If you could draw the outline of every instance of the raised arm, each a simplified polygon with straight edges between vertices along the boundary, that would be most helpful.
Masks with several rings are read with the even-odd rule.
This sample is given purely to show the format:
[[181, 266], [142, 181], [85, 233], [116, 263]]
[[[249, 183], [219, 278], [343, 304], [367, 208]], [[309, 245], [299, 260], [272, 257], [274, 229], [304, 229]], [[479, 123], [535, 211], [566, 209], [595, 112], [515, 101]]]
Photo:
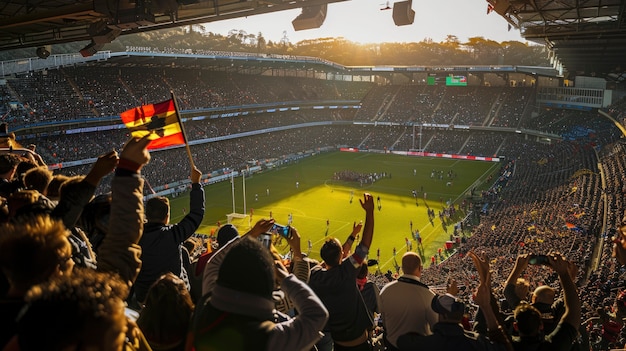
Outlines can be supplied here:
[[85, 205], [87, 205], [93, 196], [98, 185], [103, 177], [112, 172], [118, 164], [118, 156], [116, 151], [112, 151], [100, 156], [92, 167], [89, 173], [79, 182], [68, 186], [72, 188], [67, 188], [62, 193], [58, 204], [52, 212], [52, 216], [61, 219], [67, 228], [72, 228], [80, 216]]
[[521, 299], [516, 293], [516, 282], [528, 265], [530, 254], [520, 254], [517, 258], [514, 266], [510, 274], [505, 282], [504, 294], [509, 306], [513, 309], [520, 303]]
[[202, 174], [200, 170], [193, 165], [191, 172], [191, 180], [190, 205], [189, 213], [179, 222], [172, 227], [172, 233], [176, 241], [181, 243], [188, 239], [192, 235], [194, 234], [201, 224], [204, 217], [205, 209], [205, 197], [204, 190], [201, 185], [200, 182]]
[[343, 255], [342, 259], [348, 257], [350, 254], [351, 249], [353, 244], [361, 230], [363, 226], [362, 222], [357, 223], [355, 221], [353, 224], [353, 228], [351, 233], [343, 244], [342, 247]]
[[328, 319], [329, 313], [322, 302], [306, 283], [302, 282], [293, 275], [289, 273], [280, 260], [275, 260], [276, 277], [282, 289], [293, 303], [298, 313], [294, 319], [284, 323], [277, 323], [274, 328], [268, 339], [267, 350], [309, 350], [321, 337], [320, 330], [322, 330]]
[[504, 345], [507, 351], [512, 351], [513, 349], [511, 342], [504, 330], [497, 319], [496, 313], [493, 309], [491, 288], [491, 274], [489, 266], [489, 258], [483, 253], [478, 255], [470, 251], [468, 254], [472, 259], [479, 273], [480, 281], [475, 297], [476, 304], [478, 304], [483, 315], [487, 326], [488, 336], [491, 341]]
[[310, 276], [310, 268], [309, 263], [303, 260], [303, 256], [301, 250], [301, 238], [298, 232], [295, 227], [290, 227], [290, 233], [289, 238], [287, 238], [292, 254], [291, 266], [292, 272], [297, 278], [303, 282], [308, 283]]
[[109, 230], [100, 247], [98, 261], [98, 270], [119, 274], [122, 280], [130, 286], [136, 278], [141, 265], [141, 248], [138, 244], [143, 232], [144, 211], [143, 206], [143, 186], [144, 182], [140, 174], [141, 168], [150, 161], [150, 156], [146, 148], [149, 142], [148, 137], [142, 139], [132, 138], [128, 141], [123, 150], [112, 183], [112, 197], [109, 224]]
[[565, 311], [560, 322], [569, 324], [578, 330], [580, 325], [581, 313], [581, 305], [576, 286], [573, 280], [572, 273], [576, 271], [575, 265], [571, 262], [567, 261], [564, 257], [558, 254], [549, 256], [550, 266], [557, 272], [564, 294]]
[[362, 238], [360, 244], [364, 245], [369, 249], [373, 238], [374, 226], [374, 199], [372, 195], [368, 193], [364, 193], [363, 200], [359, 200], [363, 209], [365, 210], [366, 214], [365, 225], [364, 223]]

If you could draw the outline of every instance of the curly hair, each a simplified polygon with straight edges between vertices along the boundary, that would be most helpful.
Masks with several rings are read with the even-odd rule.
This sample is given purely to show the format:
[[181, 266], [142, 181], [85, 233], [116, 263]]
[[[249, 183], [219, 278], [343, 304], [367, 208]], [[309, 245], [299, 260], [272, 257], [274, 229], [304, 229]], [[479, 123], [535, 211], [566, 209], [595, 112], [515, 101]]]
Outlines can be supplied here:
[[72, 274], [55, 276], [46, 282], [32, 287], [25, 296], [27, 307], [18, 319], [18, 339], [21, 350], [61, 350], [73, 346], [91, 346], [101, 350], [116, 350], [123, 341], [127, 326], [124, 311], [124, 298], [128, 293], [128, 287], [116, 275], [98, 272], [91, 269], [76, 269]]

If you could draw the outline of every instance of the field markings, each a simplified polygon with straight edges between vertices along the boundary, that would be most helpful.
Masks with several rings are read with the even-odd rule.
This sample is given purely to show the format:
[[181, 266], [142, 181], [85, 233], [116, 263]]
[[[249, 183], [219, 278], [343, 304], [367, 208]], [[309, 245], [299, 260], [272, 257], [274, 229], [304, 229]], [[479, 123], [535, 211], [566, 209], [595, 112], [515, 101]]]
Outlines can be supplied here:
[[[247, 207], [255, 207], [255, 216], [252, 221], [242, 220], [242, 227], [247, 227], [261, 218], [266, 218], [271, 209], [279, 224], [286, 224], [288, 212], [293, 214], [295, 228], [301, 227], [301, 235], [304, 242], [311, 238], [311, 258], [319, 258], [319, 249], [328, 236], [337, 237], [342, 243], [350, 233], [352, 220], [346, 221], [350, 217], [363, 217], [358, 201], [364, 191], [383, 196], [382, 218], [386, 223], [377, 219], [376, 232], [370, 254], [370, 258], [376, 258], [377, 245], [381, 251], [380, 269], [391, 266], [394, 262], [394, 257], [390, 257], [394, 246], [400, 255], [406, 252], [404, 237], [409, 237], [408, 223], [411, 217], [416, 228], [420, 227], [424, 250], [423, 254], [428, 258], [436, 252], [442, 241], [448, 240], [437, 217], [433, 221], [433, 226], [428, 222], [424, 212], [427, 206], [422, 201], [428, 201], [429, 207], [437, 209], [441, 207], [441, 202], [437, 199], [460, 201], [473, 186], [485, 181], [488, 174], [501, 164], [480, 166], [488, 169], [478, 176], [474, 171], [468, 181], [476, 181], [472, 185], [459, 181], [463, 186], [443, 187], [440, 181], [430, 182], [424, 174], [432, 168], [445, 168], [441, 163], [451, 161], [427, 158], [412, 158], [400, 163], [394, 158], [380, 158], [378, 154], [348, 155], [360, 161], [353, 164], [341, 157], [329, 167], [322, 163], [329, 161], [337, 154], [330, 153], [317, 155], [313, 164], [305, 160], [285, 165], [280, 168], [267, 172], [268, 179], [263, 178], [266, 174], [254, 175], [247, 186], [248, 195], [259, 191], [259, 203], [250, 200], [248, 196]], [[215, 188], [212, 184], [207, 193], [206, 216], [200, 231], [206, 232], [215, 227], [215, 223], [218, 218], [225, 223], [222, 217], [232, 209], [230, 186]], [[393, 172], [393, 179], [386, 178], [363, 187], [340, 183], [334, 183], [328, 175], [343, 168], [362, 170], [375, 168]], [[430, 200], [419, 199], [419, 206], [415, 207], [415, 200], [408, 196], [412, 189], [418, 188], [422, 184]], [[175, 218], [173, 222], [184, 216], [180, 207], [188, 207], [188, 194], [184, 194], [184, 201], [173, 201], [180, 206], [178, 210], [172, 212]], [[306, 193], [321, 185], [319, 194], [314, 198], [305, 197]], [[338, 205], [354, 207], [358, 212], [348, 209], [337, 212], [330, 210]], [[274, 182], [271, 186], [271, 197], [265, 197], [266, 184], [269, 178]], [[312, 167], [314, 172], [325, 173], [323, 177], [312, 177], [305, 167]], [[214, 213], [208, 218], [211, 209], [225, 208], [217, 217]], [[462, 160], [452, 160], [456, 168], [466, 165]], [[293, 183], [300, 178], [300, 191], [295, 190]], [[354, 202], [348, 205], [351, 189], [354, 193]], [[330, 227], [325, 237], [326, 219], [330, 219]], [[415, 179], [412, 172], [416, 167], [420, 173]], [[398, 206], [389, 208], [389, 198], [393, 198], [392, 202]], [[240, 195], [236, 194], [238, 207], [240, 212]], [[401, 216], [391, 216], [387, 213], [405, 213]], [[308, 243], [303, 243], [302, 248], [306, 253]], [[224, 195], [216, 196], [217, 191], [224, 191]], [[390, 222], [389, 218], [399, 217], [395, 222]], [[285, 202], [278, 206], [285, 198], [293, 203]], [[454, 190], [462, 188], [466, 189], [461, 193]], [[292, 171], [285, 171], [292, 167], [297, 167]], [[318, 203], [309, 209], [311, 203]], [[463, 178], [468, 177], [461, 171]], [[448, 229], [454, 228], [452, 223]], [[240, 232], [246, 231], [241, 227]]]

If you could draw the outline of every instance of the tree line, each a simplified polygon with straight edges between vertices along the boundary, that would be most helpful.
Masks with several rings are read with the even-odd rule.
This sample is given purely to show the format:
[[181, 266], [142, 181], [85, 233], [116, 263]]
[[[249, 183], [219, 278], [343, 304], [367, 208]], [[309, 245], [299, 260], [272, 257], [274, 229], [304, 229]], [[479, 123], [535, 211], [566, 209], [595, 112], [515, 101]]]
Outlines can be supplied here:
[[[545, 66], [549, 65], [546, 49], [540, 45], [531, 45], [517, 41], [498, 42], [480, 37], [469, 38], [467, 42], [461, 42], [456, 35], [448, 35], [446, 39], [438, 43], [427, 37], [419, 42], [402, 43], [392, 42], [369, 44], [356, 43], [341, 37], [330, 37], [305, 40], [293, 43], [285, 36], [279, 41], [266, 40], [261, 32], [253, 35], [242, 30], [232, 30], [226, 35], [218, 34], [207, 31], [200, 25], [182, 27], [120, 36], [111, 43], [104, 46], [102, 50], [125, 51], [127, 46], [180, 49], [250, 52], [264, 54], [297, 55], [318, 57], [348, 66], [395, 65], [439, 65], [443, 66], [456, 65], [512, 65]], [[35, 56], [34, 47], [0, 52], [0, 61]], [[52, 54], [76, 53], [88, 42], [71, 43], [52, 45]]]

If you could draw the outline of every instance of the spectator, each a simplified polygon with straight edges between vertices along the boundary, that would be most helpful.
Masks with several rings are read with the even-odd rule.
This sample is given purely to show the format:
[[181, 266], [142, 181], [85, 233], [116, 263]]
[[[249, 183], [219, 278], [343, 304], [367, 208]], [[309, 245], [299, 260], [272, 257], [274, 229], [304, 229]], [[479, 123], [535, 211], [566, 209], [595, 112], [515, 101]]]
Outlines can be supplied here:
[[17, 221], [24, 216], [29, 217], [40, 214], [50, 215], [54, 210], [54, 204], [36, 190], [24, 190], [20, 189], [10, 194], [7, 202], [8, 206], [9, 216], [8, 220], [13, 221]]
[[[286, 270], [280, 259], [273, 259], [269, 251], [256, 239], [262, 232], [253, 229], [252, 232], [222, 248], [213, 258], [219, 258], [218, 254], [227, 252], [218, 266], [210, 259], [207, 269], [219, 266], [219, 271], [216, 283], [196, 310], [187, 349], [193, 348], [198, 351], [241, 350], [309, 350], [320, 337], [319, 331], [327, 320], [329, 314], [321, 302], [309, 288]], [[274, 311], [275, 304], [272, 299], [275, 283], [276, 279], [283, 290], [293, 301], [298, 313], [294, 320], [283, 315], [284, 321], [278, 320]], [[273, 222], [268, 220], [269, 226], [255, 225], [256, 229], [261, 228], [268, 230]]]
[[545, 334], [549, 334], [555, 329], [560, 318], [563, 312], [562, 300], [556, 300], [556, 291], [552, 288], [546, 285], [541, 285], [535, 289], [531, 297], [531, 304], [540, 311]]
[[141, 304], [144, 303], [148, 288], [163, 274], [170, 272], [182, 278], [190, 289], [187, 273], [183, 267], [181, 252], [181, 244], [197, 231], [203, 219], [205, 202], [203, 189], [200, 183], [202, 173], [194, 166], [191, 172], [192, 189], [190, 195], [190, 211], [178, 224], [170, 224], [170, 211], [169, 200], [165, 197], [157, 196], [148, 200], [146, 204], [146, 218], [147, 222], [140, 243], [142, 250], [142, 266], [135, 285], [135, 294], [137, 302]]
[[28, 290], [33, 286], [47, 281], [51, 276], [67, 274], [73, 268], [72, 253], [72, 248], [68, 239], [68, 233], [62, 223], [42, 215], [27, 221], [22, 221], [16, 224], [8, 223], [1, 228], [2, 236], [0, 236], [0, 265], [10, 285], [8, 292], [2, 299], [2, 308], [0, 312], [0, 323], [3, 327], [0, 331], [0, 346], [6, 344], [17, 331], [15, 321], [19, 312], [25, 304], [24, 298]]
[[[310, 278], [311, 265], [308, 260], [305, 260], [304, 255], [301, 250], [301, 237], [296, 228], [290, 226], [288, 235], [286, 239], [290, 247], [291, 255], [288, 270], [301, 281], [308, 285]], [[283, 313], [289, 314], [293, 314], [293, 304], [290, 298], [284, 294], [284, 292], [279, 288], [274, 290], [273, 295], [277, 310]], [[272, 244], [271, 249], [275, 257], [281, 257]]]
[[100, 273], [90, 269], [78, 269], [70, 275], [58, 275], [45, 282], [32, 288], [26, 296], [27, 307], [19, 317], [17, 336], [6, 346], [5, 350], [33, 351], [42, 350], [64, 350], [73, 349], [101, 351], [118, 350], [150, 350], [138, 347], [141, 333], [137, 326], [125, 318], [123, 298], [127, 295], [128, 286], [115, 275]]
[[[328, 323], [323, 331], [329, 331], [336, 351], [347, 350], [371, 350], [368, 331], [372, 328], [373, 322], [355, 283], [360, 267], [367, 255], [373, 238], [374, 220], [374, 200], [370, 194], [366, 193], [360, 203], [366, 214], [362, 238], [354, 253], [342, 261], [343, 253], [342, 245], [337, 238], [329, 238], [321, 248], [320, 254], [325, 266], [318, 265], [312, 269], [309, 285], [324, 303], [330, 314]], [[323, 350], [329, 350], [328, 340], [325, 340], [317, 346]], [[348, 240], [355, 241], [354, 237], [350, 236]]]
[[30, 169], [24, 173], [23, 178], [23, 182], [25, 189], [36, 190], [40, 192], [41, 194], [46, 195], [48, 186], [53, 177], [52, 172], [48, 170], [47, 166], [41, 166]]
[[94, 252], [97, 254], [98, 249], [108, 230], [111, 207], [111, 193], [97, 195], [90, 202], [84, 206], [80, 216], [77, 222], [77, 226], [83, 230], [89, 241]]
[[479, 272], [480, 278], [480, 283], [476, 292], [475, 301], [482, 309], [486, 319], [489, 332], [489, 338], [477, 333], [464, 330], [461, 324], [465, 309], [465, 304], [451, 294], [437, 295], [432, 299], [431, 307], [439, 316], [439, 322], [434, 325], [432, 335], [426, 336], [413, 332], [398, 337], [398, 345], [401, 350], [436, 350], [441, 351], [464, 350], [513, 350], [510, 342], [502, 327], [499, 325], [491, 304], [491, 274], [489, 270], [489, 262], [485, 254], [478, 256], [469, 252]]
[[226, 224], [221, 226], [217, 233], [217, 240], [216, 238], [217, 245], [210, 250], [204, 253], [200, 256], [195, 264], [195, 276], [202, 276], [206, 264], [212, 255], [218, 250], [223, 247], [229, 242], [235, 238], [239, 237], [239, 233], [236, 228], [236, 227], [231, 224]]
[[20, 162], [20, 158], [16, 155], [12, 154], [0, 154], [0, 196], [7, 197], [13, 192], [21, 187], [21, 182], [17, 179], [15, 177], [17, 171], [17, 167]]
[[[531, 305], [539, 310], [541, 314], [544, 334], [549, 334], [556, 328], [558, 321], [563, 312], [561, 303], [555, 303], [555, 290], [548, 286], [544, 285], [539, 285], [533, 292], [530, 299]], [[527, 301], [529, 285], [526, 280], [519, 278], [521, 274], [527, 267], [531, 259], [536, 259], [536, 255], [532, 254], [522, 254], [517, 257], [514, 267], [505, 284], [504, 294], [509, 307], [513, 310], [523, 301]], [[515, 285], [510, 282], [516, 281]]]
[[150, 288], [146, 297], [145, 305], [140, 312], [137, 324], [141, 329], [145, 336], [149, 344], [153, 350], [168, 351], [180, 351], [184, 350], [186, 337], [194, 306], [189, 292], [186, 287], [185, 282], [172, 273], [166, 273], [157, 280]]
[[398, 350], [397, 342], [398, 336], [411, 332], [417, 333], [424, 336], [432, 334], [432, 326], [439, 320], [439, 315], [431, 309], [430, 305], [435, 295], [428, 286], [420, 281], [423, 266], [419, 255], [414, 252], [406, 252], [402, 258], [402, 270], [404, 274], [395, 281], [388, 283], [380, 292], [382, 318], [384, 327], [385, 341], [388, 350]]
[[617, 230], [616, 236], [613, 240], [613, 251], [612, 256], [616, 258], [618, 262], [622, 265], [626, 265], [626, 216], [624, 216], [621, 221]]
[[[214, 252], [205, 266], [203, 277], [203, 293], [205, 297], [210, 296], [215, 285], [219, 271], [220, 266], [233, 243], [240, 239], [238, 234], [228, 241], [224, 240], [235, 233], [227, 228], [231, 225], [225, 225], [226, 229], [223, 233], [224, 241], [218, 250]], [[291, 251], [290, 271], [302, 282], [308, 283], [310, 275], [310, 266], [308, 261], [304, 259], [301, 249], [301, 238], [295, 227], [289, 227], [289, 234], [287, 238]], [[292, 314], [294, 307], [292, 302], [278, 286], [273, 292], [273, 298], [276, 310], [281, 313]], [[255, 224], [253, 228], [241, 237], [251, 236], [258, 239], [262, 234], [273, 235], [268, 232], [274, 224], [274, 220], [261, 219]], [[279, 257], [279, 254], [273, 246], [269, 246], [274, 256]]]
[[576, 287], [573, 281], [572, 274], [576, 270], [574, 264], [565, 260], [565, 258], [558, 254], [553, 254], [548, 256], [549, 261], [548, 266], [554, 270], [558, 275], [564, 293], [565, 311], [559, 323], [553, 332], [545, 336], [542, 331], [543, 327], [540, 311], [534, 307], [527, 303], [522, 303], [514, 310], [515, 328], [519, 332], [519, 337], [513, 337], [513, 343], [515, 350], [547, 349], [556, 350], [570, 350], [578, 335], [578, 329], [580, 325], [581, 307]]
[[206, 297], [211, 294], [216, 284], [220, 267], [226, 255], [232, 246], [233, 243], [242, 238], [249, 235], [256, 239], [263, 233], [267, 233], [274, 224], [274, 220], [270, 220], [260, 219], [248, 232], [241, 237], [238, 236], [234, 238], [214, 253], [206, 264], [203, 274], [202, 285], [202, 295]]
[[621, 291], [617, 296], [612, 306], [598, 309], [599, 317], [595, 318], [601, 323], [601, 339], [598, 346], [603, 350], [610, 349], [624, 348], [624, 323], [626, 316], [626, 291]]
[[530, 254], [520, 254], [517, 258], [514, 266], [510, 274], [505, 282], [504, 294], [506, 299], [508, 309], [512, 310], [516, 308], [521, 301], [528, 301], [530, 286], [529, 282], [520, 277], [521, 274], [528, 265], [529, 260], [532, 255]]
[[8, 131], [8, 124], [4, 122], [0, 123], [0, 147], [5, 148], [12, 148], [21, 147], [16, 142], [16, 138], [15, 133], [11, 132], [10, 134]]
[[62, 184], [70, 178], [66, 175], [60, 174], [55, 174], [52, 178], [48, 185], [47, 192], [46, 196], [52, 201], [57, 204], [60, 196], [60, 192], [59, 190]]
[[[71, 287], [58, 290], [66, 300], [67, 306], [75, 306], [73, 311], [80, 313], [76, 305], [84, 307], [84, 299], [89, 300], [89, 296], [98, 298], [107, 294], [98, 290], [107, 290], [101, 285], [95, 287], [100, 295], [92, 296], [90, 292], [81, 290], [87, 282], [103, 281], [114, 284], [113, 279], [102, 278], [85, 270], [85, 275], [72, 280], [74, 261], [66, 227], [61, 222], [44, 214], [31, 215], [13, 223], [5, 224], [0, 242], [0, 264], [11, 285], [10, 289], [4, 299], [9, 301], [6, 306], [17, 306], [24, 303], [23, 297], [27, 290], [36, 284], [43, 284], [34, 291], [45, 290], [49, 279], [61, 279], [60, 282], [50, 283], [49, 287], [70, 285], [88, 296], [65, 296], [66, 291], [72, 291]], [[140, 265], [138, 241], [142, 231], [143, 204], [141, 198], [143, 182], [139, 175], [142, 166], [148, 162], [150, 156], [146, 149], [149, 139], [130, 139], [123, 150], [112, 186], [111, 220], [108, 234], [101, 247], [97, 271], [113, 274], [128, 287], [135, 279]], [[37, 317], [26, 322], [27, 327], [19, 329], [27, 333], [45, 328], [42, 323], [46, 325], [65, 325], [49, 320], [65, 313], [71, 316], [71, 311], [65, 310], [46, 314], [47, 318]], [[12, 308], [3, 308], [0, 313], [3, 324], [3, 338], [9, 335], [16, 328], [15, 317], [18, 311]], [[94, 174], [99, 174], [117, 163], [117, 153], [112, 153], [94, 166], [95, 171], [85, 179], [95, 179]], [[112, 298], [120, 298], [108, 312], [114, 315], [116, 306], [123, 308], [123, 300], [127, 297], [123, 289]], [[66, 331], [55, 335], [55, 340], [64, 339], [71, 345], [78, 337]], [[137, 329], [133, 329], [131, 343], [141, 349], [143, 337]], [[33, 308], [33, 316], [41, 316], [42, 311], [38, 308]], [[50, 306], [45, 294], [42, 309]], [[48, 341], [40, 336], [39, 341]], [[33, 349], [51, 349], [48, 347], [38, 348]], [[34, 328], [28, 327], [32, 321]], [[96, 301], [96, 305], [102, 305]]]
[[374, 319], [374, 313], [380, 314], [380, 291], [376, 284], [372, 281], [368, 279], [369, 268], [368, 265], [369, 262], [364, 262], [361, 267], [357, 276], [357, 285], [370, 314]]

